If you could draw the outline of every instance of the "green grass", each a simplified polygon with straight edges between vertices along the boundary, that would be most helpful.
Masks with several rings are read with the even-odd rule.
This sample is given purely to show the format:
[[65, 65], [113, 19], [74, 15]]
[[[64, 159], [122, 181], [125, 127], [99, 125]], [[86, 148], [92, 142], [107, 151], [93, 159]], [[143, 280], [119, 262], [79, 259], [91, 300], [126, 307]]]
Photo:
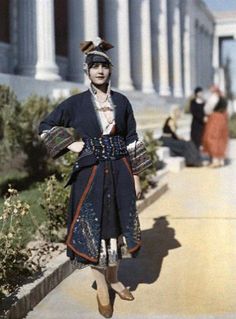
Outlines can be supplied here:
[[27, 172], [23, 171], [15, 170], [16, 169], [12, 169], [7, 172], [1, 172], [0, 177], [0, 185], [1, 185], [7, 182], [11, 182], [11, 180], [19, 180], [19, 181], [27, 177], [28, 176]]
[[[38, 188], [39, 184], [35, 184], [28, 190], [20, 192], [20, 198], [25, 201], [30, 205], [31, 209], [30, 208], [31, 213], [23, 217], [23, 228], [24, 226], [23, 238], [22, 240], [24, 245], [31, 240], [34, 240], [34, 236], [37, 229], [39, 225], [43, 223], [46, 219], [46, 214], [45, 212], [40, 205], [40, 200], [41, 194]], [[3, 198], [0, 198], [0, 214], [2, 214], [2, 208], [4, 200]]]

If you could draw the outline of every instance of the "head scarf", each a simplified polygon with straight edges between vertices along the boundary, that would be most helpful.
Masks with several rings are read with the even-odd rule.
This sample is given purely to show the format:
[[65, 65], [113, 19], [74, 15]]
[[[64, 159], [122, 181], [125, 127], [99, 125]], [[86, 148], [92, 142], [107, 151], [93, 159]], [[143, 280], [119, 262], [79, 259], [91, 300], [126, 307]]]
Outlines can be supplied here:
[[220, 89], [219, 86], [218, 86], [214, 84], [212, 86], [211, 84], [210, 90], [212, 93], [218, 95], [219, 97], [223, 95], [223, 94]]
[[109, 65], [110, 66], [112, 66], [111, 58], [107, 55], [106, 51], [114, 47], [112, 45], [99, 37], [98, 37], [93, 41], [85, 41], [81, 43], [80, 44], [80, 48], [83, 53], [85, 53], [85, 60], [83, 70], [88, 74], [89, 67], [90, 69], [94, 63], [105, 63]]

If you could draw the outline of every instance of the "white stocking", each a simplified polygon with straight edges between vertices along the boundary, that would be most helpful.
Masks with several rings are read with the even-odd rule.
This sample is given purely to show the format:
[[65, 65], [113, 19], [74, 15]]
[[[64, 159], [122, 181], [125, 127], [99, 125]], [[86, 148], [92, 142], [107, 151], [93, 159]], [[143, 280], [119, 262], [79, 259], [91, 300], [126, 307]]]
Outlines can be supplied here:
[[105, 270], [106, 269], [102, 268], [91, 267], [94, 277], [96, 281], [97, 287], [97, 293], [100, 301], [103, 306], [107, 305], [110, 303], [109, 294], [108, 288], [105, 276]]

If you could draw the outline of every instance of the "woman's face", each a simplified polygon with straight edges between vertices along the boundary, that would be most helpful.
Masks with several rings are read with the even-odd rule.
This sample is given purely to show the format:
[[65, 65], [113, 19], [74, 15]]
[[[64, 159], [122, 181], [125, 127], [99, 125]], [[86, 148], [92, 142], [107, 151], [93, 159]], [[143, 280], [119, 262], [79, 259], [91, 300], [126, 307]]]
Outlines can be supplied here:
[[178, 119], [182, 116], [181, 115], [180, 109], [176, 109], [174, 112], [175, 119], [179, 120]]
[[196, 94], [196, 98], [201, 98], [202, 100], [203, 96], [203, 91], [198, 91]]
[[89, 70], [89, 77], [91, 81], [94, 85], [101, 86], [107, 83], [109, 79], [110, 75], [110, 68], [108, 64], [104, 63], [94, 63], [90, 69]]

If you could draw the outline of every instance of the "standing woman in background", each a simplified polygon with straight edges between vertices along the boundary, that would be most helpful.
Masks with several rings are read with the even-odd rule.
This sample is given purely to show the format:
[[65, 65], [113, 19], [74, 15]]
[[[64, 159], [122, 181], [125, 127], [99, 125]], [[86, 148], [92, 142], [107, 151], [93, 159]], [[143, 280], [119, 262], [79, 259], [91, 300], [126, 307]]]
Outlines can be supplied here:
[[204, 120], [205, 116], [204, 111], [204, 106], [205, 102], [203, 98], [203, 90], [201, 87], [197, 87], [194, 91], [194, 97], [191, 101], [190, 107], [190, 111], [193, 117], [192, 119], [191, 128], [191, 139], [194, 143], [198, 149], [199, 149], [202, 144], [202, 140], [204, 128]]
[[206, 102], [204, 109], [206, 115], [208, 119], [205, 127], [203, 139], [203, 149], [211, 158], [211, 162], [210, 167], [215, 168], [219, 167], [224, 166], [225, 162], [226, 153], [229, 136], [228, 125], [227, 105], [227, 101], [217, 86], [213, 85], [210, 89], [211, 93], [210, 97]]
[[[109, 292], [109, 286], [118, 294], [121, 299], [130, 301], [134, 299], [130, 291], [117, 278], [119, 262], [124, 252], [131, 257], [135, 257], [141, 246], [141, 235], [136, 206], [136, 197], [140, 197], [141, 191], [139, 179], [139, 173], [151, 164], [143, 143], [139, 140], [136, 130], [136, 125], [131, 104], [125, 96], [110, 89], [110, 78], [112, 70], [111, 58], [105, 52], [113, 46], [98, 37], [95, 42], [87, 41], [81, 44], [81, 49], [85, 54], [84, 70], [90, 81], [89, 90], [70, 97], [57, 106], [40, 124], [39, 132], [50, 152], [52, 157], [56, 158], [69, 150], [78, 153], [78, 157], [67, 185], [72, 183], [69, 209], [67, 220], [67, 255], [76, 267], [81, 268], [90, 264], [97, 286], [97, 299], [99, 312], [106, 318], [111, 318], [113, 311], [113, 306], [110, 301]], [[75, 141], [65, 128], [72, 127], [83, 141]]]

